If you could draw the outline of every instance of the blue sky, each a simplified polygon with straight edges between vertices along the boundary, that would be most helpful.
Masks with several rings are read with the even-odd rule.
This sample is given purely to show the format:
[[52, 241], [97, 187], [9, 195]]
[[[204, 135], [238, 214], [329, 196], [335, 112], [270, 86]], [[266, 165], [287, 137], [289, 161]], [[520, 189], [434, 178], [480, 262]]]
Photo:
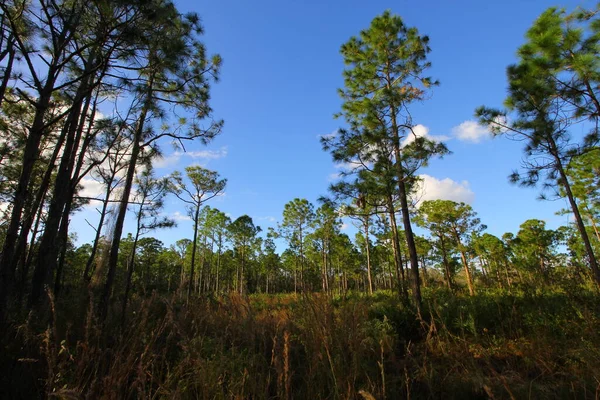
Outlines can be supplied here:
[[[339, 51], [341, 44], [367, 27], [375, 16], [388, 9], [430, 37], [432, 67], [429, 74], [440, 81], [430, 100], [412, 107], [413, 118], [422, 131], [434, 136], [445, 136], [452, 154], [424, 169], [426, 198], [447, 198], [469, 202], [477, 212], [490, 233], [516, 232], [520, 224], [530, 218], [544, 219], [552, 229], [568, 222], [568, 216], [555, 216], [555, 211], [566, 206], [565, 201], [543, 202], [536, 200], [538, 190], [518, 188], [508, 183], [507, 175], [518, 166], [522, 156], [521, 145], [502, 138], [490, 139], [486, 132], [472, 123], [474, 110], [479, 105], [500, 106], [506, 94], [505, 67], [515, 61], [515, 52], [524, 39], [524, 34], [537, 16], [548, 7], [558, 5], [571, 10], [577, 6], [593, 6], [590, 1], [564, 1], [560, 3], [524, 0], [494, 1], [377, 1], [333, 0], [323, 1], [225, 0], [209, 2], [175, 0], [180, 10], [198, 12], [205, 28], [205, 43], [210, 53], [219, 53], [224, 59], [220, 83], [213, 85], [211, 103], [216, 117], [226, 120], [222, 134], [208, 146], [188, 145], [189, 154], [175, 155], [165, 146], [166, 157], [158, 165], [157, 174], [164, 175], [194, 163], [217, 171], [228, 180], [226, 194], [208, 203], [236, 218], [247, 213], [265, 230], [280, 221], [284, 204], [298, 196], [315, 203], [319, 196], [326, 194], [332, 176], [337, 170], [328, 153], [322, 152], [318, 137], [335, 131], [343, 122], [333, 118], [341, 103], [336, 90], [342, 86], [343, 63]], [[93, 231], [83, 220], [96, 221], [92, 206], [74, 216], [73, 224], [80, 244], [93, 239]], [[191, 236], [192, 223], [182, 218], [177, 228], [150, 233], [167, 244]], [[172, 197], [164, 213], [176, 216], [185, 216], [185, 208]]]

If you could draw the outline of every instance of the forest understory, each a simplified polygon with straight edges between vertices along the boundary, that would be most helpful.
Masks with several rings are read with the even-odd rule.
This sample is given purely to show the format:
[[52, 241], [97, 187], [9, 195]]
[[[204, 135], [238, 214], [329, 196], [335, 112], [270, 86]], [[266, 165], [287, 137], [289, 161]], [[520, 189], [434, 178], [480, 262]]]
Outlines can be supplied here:
[[3, 398], [124, 399], [129, 398], [210, 399], [300, 399], [309, 398], [350, 399], [568, 399], [596, 399], [600, 394], [600, 299], [595, 291], [579, 286], [555, 287], [532, 291], [497, 289], [482, 290], [475, 296], [455, 295], [443, 288], [425, 289], [421, 318], [391, 291], [378, 291], [372, 296], [351, 292], [339, 297], [321, 294], [237, 295], [186, 299], [183, 295], [135, 297], [125, 327], [120, 320], [109, 319], [102, 327], [89, 312], [84, 297], [65, 297], [51, 305], [51, 321], [40, 319], [31, 311], [13, 324], [2, 339], [6, 350], [0, 354], [0, 385], [3, 389]]

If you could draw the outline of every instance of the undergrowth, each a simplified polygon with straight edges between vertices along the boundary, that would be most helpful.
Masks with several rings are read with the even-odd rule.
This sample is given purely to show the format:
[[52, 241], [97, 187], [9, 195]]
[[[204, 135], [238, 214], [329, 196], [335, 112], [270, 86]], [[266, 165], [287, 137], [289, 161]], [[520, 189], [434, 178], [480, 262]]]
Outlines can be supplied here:
[[32, 314], [15, 321], [3, 334], [3, 350], [0, 356], [0, 385], [2, 398], [86, 398], [127, 399], [131, 398], [206, 399], [306, 399], [311, 398], [334, 399], [443, 399], [512, 398], [516, 399], [597, 398], [600, 394], [600, 300], [596, 294], [586, 291], [568, 293], [558, 289], [535, 293], [495, 290], [483, 291], [471, 298], [437, 289], [424, 291], [424, 304], [420, 320], [412, 308], [403, 306], [392, 292], [377, 292], [372, 297], [356, 294], [332, 298], [322, 295], [258, 295], [243, 297], [235, 295], [197, 299], [187, 302], [178, 295], [168, 298], [156, 296], [133, 299], [124, 330], [119, 319], [109, 320], [103, 326], [90, 316], [84, 303], [67, 298], [52, 305], [51, 318], [42, 319]]

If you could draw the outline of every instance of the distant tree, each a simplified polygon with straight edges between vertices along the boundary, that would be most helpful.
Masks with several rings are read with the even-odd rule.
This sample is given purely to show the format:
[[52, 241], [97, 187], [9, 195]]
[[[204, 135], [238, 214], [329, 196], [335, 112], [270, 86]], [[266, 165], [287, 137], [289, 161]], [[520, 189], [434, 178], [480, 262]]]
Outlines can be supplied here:
[[497, 237], [488, 233], [484, 233], [483, 235], [475, 235], [473, 238], [473, 247], [475, 254], [479, 256], [482, 263], [488, 270], [495, 274], [499, 284], [502, 285], [504, 279], [506, 279], [506, 285], [511, 288], [512, 282], [508, 265], [508, 251], [504, 242]]
[[[157, 179], [150, 164], [138, 174], [135, 181], [137, 188], [137, 192], [134, 198], [134, 202], [138, 203], [135, 211], [136, 223], [136, 228], [133, 242], [127, 265], [127, 273], [125, 291], [122, 303], [122, 323], [125, 324], [125, 315], [135, 267], [135, 259], [138, 243], [140, 236], [156, 229], [165, 228], [169, 228], [175, 226], [175, 221], [160, 214], [164, 206], [164, 200], [169, 192], [169, 181], [166, 179]], [[144, 287], [147, 288], [150, 283], [150, 276], [149, 269], [147, 269]]]
[[191, 247], [192, 241], [189, 239], [180, 239], [175, 242], [174, 246], [179, 256], [180, 260], [180, 269], [179, 273], [180, 277], [179, 286], [182, 287], [185, 283], [185, 268], [187, 255]]
[[330, 203], [326, 202], [316, 210], [314, 222], [314, 228], [313, 236], [316, 240], [316, 245], [321, 254], [322, 264], [321, 268], [322, 284], [322, 288], [324, 292], [330, 292], [330, 276], [331, 276], [329, 268], [330, 264], [329, 256], [331, 251], [331, 242], [333, 237], [338, 234], [341, 224], [340, 218], [336, 210]]
[[512, 243], [513, 250], [519, 265], [524, 271], [531, 275], [536, 275], [542, 277], [545, 282], [549, 282], [550, 268], [553, 264], [556, 256], [556, 251], [555, 247], [558, 237], [556, 231], [547, 229], [544, 221], [534, 219], [530, 219], [521, 224], [518, 232]]
[[220, 179], [219, 173], [205, 169], [199, 166], [190, 166], [185, 168], [187, 180], [177, 171], [172, 174], [170, 178], [171, 184], [171, 190], [177, 198], [187, 205], [188, 212], [194, 224], [193, 232], [191, 262], [190, 274], [188, 288], [188, 297], [192, 294], [194, 278], [195, 268], [200, 210], [203, 204], [221, 193], [224, 189], [226, 185], [226, 179]]
[[423, 285], [426, 287], [429, 279], [427, 269], [427, 260], [429, 259], [431, 251], [433, 250], [433, 244], [431, 241], [424, 237], [419, 236], [415, 236], [415, 241], [420, 260], [423, 273]]
[[305, 264], [304, 241], [310, 230], [315, 217], [314, 206], [305, 199], [296, 198], [285, 204], [283, 214], [283, 220], [279, 227], [280, 234], [287, 240], [290, 245], [299, 250], [300, 268], [300, 284], [301, 290], [304, 290], [304, 276]]
[[460, 255], [465, 273], [470, 295], [475, 295], [472, 270], [469, 265], [468, 256], [468, 241], [471, 235], [485, 229], [485, 226], [481, 224], [471, 206], [464, 203], [458, 203], [448, 200], [429, 200], [422, 203], [418, 211], [419, 215], [417, 219], [419, 225], [431, 230], [433, 234], [437, 236], [439, 240], [449, 239], [453, 241]]
[[277, 273], [281, 267], [281, 260], [279, 255], [276, 251], [276, 245], [274, 240], [277, 238], [277, 234], [273, 228], [269, 228], [266, 239], [263, 242], [264, 251], [263, 252], [263, 256], [261, 261], [264, 266], [265, 274], [265, 293], [269, 294], [271, 290], [274, 292], [273, 288], [275, 285], [275, 280]]
[[218, 293], [220, 289], [221, 258], [227, 235], [227, 228], [231, 222], [231, 218], [221, 211], [216, 209], [212, 209], [210, 220], [211, 234], [217, 247], [217, 255], [215, 275], [215, 283], [214, 290]]
[[262, 230], [260, 227], [254, 225], [252, 218], [247, 215], [243, 215], [238, 218], [228, 225], [228, 230], [234, 244], [234, 249], [240, 259], [239, 269], [236, 266], [236, 286], [240, 295], [244, 293], [244, 279], [245, 269], [250, 251], [258, 233]]

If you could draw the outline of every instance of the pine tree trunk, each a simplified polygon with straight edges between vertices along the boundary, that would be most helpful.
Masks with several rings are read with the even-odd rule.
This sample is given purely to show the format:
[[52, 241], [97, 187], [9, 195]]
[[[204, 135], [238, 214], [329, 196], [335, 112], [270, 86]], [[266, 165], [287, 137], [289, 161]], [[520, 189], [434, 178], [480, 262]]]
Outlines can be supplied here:
[[137, 220], [137, 225], [136, 234], [134, 238], [133, 245], [129, 257], [127, 265], [127, 274], [125, 290], [123, 299], [122, 303], [121, 316], [121, 329], [125, 329], [126, 319], [126, 314], [127, 306], [129, 298], [129, 293], [131, 289], [132, 279], [133, 274], [135, 265], [135, 257], [140, 233], [142, 214], [141, 209], [146, 199], [141, 200], [140, 211]]
[[371, 272], [370, 246], [369, 233], [369, 220], [370, 216], [366, 214], [364, 223], [365, 235], [366, 256], [367, 260], [367, 271], [368, 287], [368, 291], [369, 295], [373, 295], [373, 286]]
[[196, 207], [194, 215], [194, 229], [192, 245], [191, 265], [190, 272], [190, 277], [188, 291], [188, 299], [190, 298], [193, 292], [194, 277], [195, 267], [195, 260], [197, 248], [198, 223], [200, 208], [201, 204], [199, 202], [194, 206]]
[[8, 59], [6, 65], [4, 69], [4, 75], [0, 84], [0, 107], [5, 97], [7, 88], [11, 77], [14, 60], [15, 60], [16, 52], [14, 48], [13, 35], [11, 34], [7, 40], [7, 44], [6, 51], [8, 55]]
[[391, 195], [388, 195], [387, 200], [389, 221], [392, 234], [392, 244], [394, 256], [394, 261], [398, 284], [398, 289], [403, 298], [408, 299], [408, 294], [405, 282], [405, 275], [402, 263], [402, 257], [396, 218], [395, 215], [395, 210]]
[[418, 256], [411, 224], [410, 219], [407, 194], [401, 165], [398, 166], [399, 172], [399, 180], [398, 184], [399, 188], [399, 193], [403, 223], [409, 255], [412, 275], [412, 293], [415, 304], [419, 312], [421, 307], [422, 300], [421, 296], [418, 263]]
[[102, 208], [100, 212], [100, 217], [99, 221], [97, 225], [95, 236], [92, 244], [92, 248], [84, 269], [83, 278], [86, 283], [90, 281], [92, 272], [92, 268], [99, 244], [101, 237], [102, 229], [104, 225], [104, 221], [107, 213], [108, 205], [112, 191], [109, 183], [107, 186], [107, 189], [105, 193], [105, 198], [103, 199]]
[[6, 232], [0, 260], [0, 322], [3, 318], [4, 311], [8, 297], [8, 293], [13, 283], [17, 258], [15, 258], [15, 246], [18, 239], [23, 210], [29, 196], [29, 186], [33, 169], [38, 157], [41, 140], [47, 129], [45, 122], [45, 117], [50, 105], [50, 101], [53, 93], [58, 71], [52, 64], [49, 69], [45, 85], [40, 92], [33, 121], [26, 141], [23, 154], [21, 171], [13, 198], [11, 214]]
[[108, 314], [108, 309], [113, 285], [115, 279], [118, 260], [119, 249], [130, 195], [140, 150], [140, 143], [142, 139], [144, 122], [149, 108], [149, 100], [142, 112], [133, 140], [133, 144], [122, 195], [119, 206], [109, 253], [107, 278], [103, 290], [100, 301], [99, 315], [101, 320], [104, 321]]
[[64, 267], [68, 242], [68, 237], [69, 219], [71, 207], [71, 202], [68, 202], [65, 208], [61, 222], [58, 234], [61, 238], [56, 242], [60, 243], [59, 255], [54, 286], [54, 293], [55, 299], [59, 297], [62, 287], [62, 283]]
[[453, 291], [453, 287], [452, 282], [450, 267], [447, 255], [447, 252], [444, 240], [442, 235], [441, 235], [439, 236], [438, 236], [440, 243], [440, 249], [442, 253], [443, 262], [446, 280], [447, 286], [450, 291]]
[[80, 126], [86, 118], [80, 120], [80, 116], [86, 116], [91, 99], [90, 94], [90, 81], [93, 75], [89, 75], [79, 87], [64, 127], [66, 137], [66, 141], [59, 168], [57, 172], [53, 193], [45, 223], [44, 233], [41, 239], [38, 254], [38, 259], [34, 271], [30, 301], [32, 305], [38, 302], [42, 293], [43, 285], [56, 269], [57, 265], [61, 236], [58, 232], [66, 205], [72, 198], [72, 192], [70, 188], [71, 178], [74, 167], [75, 160], [81, 137], [81, 131]]
[[597, 285], [600, 286], [600, 270], [586, 229], [580, 212], [571, 189], [571, 185], [565, 172], [554, 141], [551, 141], [550, 144], [561, 180], [560, 181], [564, 189], [573, 212], [579, 232], [584, 244], [592, 272]]
[[465, 272], [466, 277], [470, 296], [473, 296], [475, 293], [473, 282], [470, 270], [467, 259], [466, 254], [464, 250], [460, 239], [458, 235], [455, 230], [455, 238], [457, 241], [460, 250], [461, 258]]

